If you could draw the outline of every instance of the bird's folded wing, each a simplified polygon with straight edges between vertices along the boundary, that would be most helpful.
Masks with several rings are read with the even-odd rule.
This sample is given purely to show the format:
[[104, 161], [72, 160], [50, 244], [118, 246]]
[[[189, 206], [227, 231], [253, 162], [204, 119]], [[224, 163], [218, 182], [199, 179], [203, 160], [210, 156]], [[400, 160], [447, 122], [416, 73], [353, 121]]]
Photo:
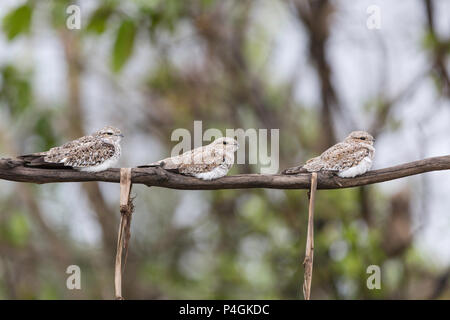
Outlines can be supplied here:
[[213, 149], [205, 147], [201, 147], [192, 150], [181, 155], [165, 159], [159, 161], [164, 169], [176, 171], [183, 174], [193, 174], [198, 173], [207, 172], [212, 170], [224, 162], [223, 156], [219, 154]]
[[[85, 143], [81, 144], [71, 149], [60, 149], [64, 152], [55, 155], [55, 158], [60, 162], [64, 162], [66, 166], [77, 167], [85, 167], [94, 166], [100, 164], [109, 159], [113, 157], [116, 151], [114, 145], [97, 140], [93, 142]], [[52, 157], [50, 155], [45, 158], [52, 161]], [[71, 150], [69, 153], [63, 150]]]
[[166, 158], [149, 164], [143, 165], [138, 166], [138, 168], [154, 167], [158, 167], [159, 166], [167, 170], [177, 170], [180, 166], [180, 165], [193, 162], [193, 158], [195, 150], [197, 149], [193, 149], [180, 155]]
[[34, 166], [51, 166], [60, 165], [72, 167], [86, 167], [98, 165], [114, 156], [116, 150], [114, 146], [99, 140], [82, 143], [68, 143], [60, 147], [53, 148], [46, 152], [29, 155], [20, 157], [29, 165]]
[[321, 170], [323, 165], [321, 160], [320, 157], [310, 158], [304, 165], [302, 165], [286, 169], [282, 172], [282, 174], [289, 175], [312, 172]]
[[328, 170], [340, 170], [351, 167], [355, 166], [364, 158], [369, 155], [369, 150], [364, 147], [360, 147], [343, 143], [339, 143], [324, 152], [321, 156], [322, 161], [328, 165], [325, 169]]
[[90, 143], [99, 142], [101, 142], [100, 141], [89, 135], [88, 136], [84, 136], [75, 140], [67, 142], [62, 145], [61, 146], [50, 149], [48, 152], [52, 150], [61, 149], [71, 149], [84, 145], [89, 145]]

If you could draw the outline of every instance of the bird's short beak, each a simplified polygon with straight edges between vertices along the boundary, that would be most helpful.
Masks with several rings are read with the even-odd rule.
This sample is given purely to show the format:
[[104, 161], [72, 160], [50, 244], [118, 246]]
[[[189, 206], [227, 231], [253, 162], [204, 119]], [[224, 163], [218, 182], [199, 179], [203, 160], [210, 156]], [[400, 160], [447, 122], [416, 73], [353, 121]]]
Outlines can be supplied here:
[[122, 137], [123, 139], [124, 135], [123, 134], [119, 134], [116, 136]]

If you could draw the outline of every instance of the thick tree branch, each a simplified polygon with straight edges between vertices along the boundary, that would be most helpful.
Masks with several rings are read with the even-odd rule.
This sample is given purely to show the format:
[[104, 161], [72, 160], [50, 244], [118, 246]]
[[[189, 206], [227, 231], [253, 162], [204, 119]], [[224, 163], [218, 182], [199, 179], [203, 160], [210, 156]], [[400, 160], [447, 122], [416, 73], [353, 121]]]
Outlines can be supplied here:
[[[256, 188], [291, 189], [310, 189], [310, 174], [290, 175], [272, 175], [248, 174], [228, 176], [212, 181], [205, 181], [190, 177], [168, 172], [160, 168], [133, 168], [132, 173], [132, 183], [176, 189], [195, 190], [235, 189]], [[328, 173], [318, 173], [318, 189], [332, 189], [354, 187], [377, 183], [432, 171], [450, 170], [450, 155], [429, 158], [382, 169], [371, 171], [363, 175], [351, 179], [338, 177]], [[70, 169], [47, 169], [24, 167], [20, 160], [10, 159], [0, 159], [0, 179], [20, 182], [39, 183], [75, 182], [94, 181], [120, 183], [120, 169], [113, 169], [96, 173], [80, 172]]]

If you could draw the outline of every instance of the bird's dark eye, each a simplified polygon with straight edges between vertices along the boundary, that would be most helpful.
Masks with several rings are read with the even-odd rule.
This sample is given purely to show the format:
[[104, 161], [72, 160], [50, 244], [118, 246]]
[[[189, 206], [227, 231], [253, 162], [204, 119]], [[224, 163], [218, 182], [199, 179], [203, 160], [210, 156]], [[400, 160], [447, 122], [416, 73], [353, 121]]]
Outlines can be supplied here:
[[366, 140], [366, 138], [364, 137], [360, 137], [361, 140]]
[[111, 132], [107, 132], [107, 135], [113, 135], [113, 133]]
[[223, 141], [223, 144], [226, 145], [228, 143], [225, 141]]

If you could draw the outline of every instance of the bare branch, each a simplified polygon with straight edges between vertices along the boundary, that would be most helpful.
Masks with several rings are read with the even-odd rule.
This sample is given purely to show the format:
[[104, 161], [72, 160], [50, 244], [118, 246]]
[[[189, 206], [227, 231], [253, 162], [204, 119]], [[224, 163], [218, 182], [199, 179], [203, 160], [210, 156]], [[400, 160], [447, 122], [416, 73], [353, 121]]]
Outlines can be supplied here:
[[[310, 189], [310, 174], [288, 175], [275, 175], [247, 174], [228, 176], [212, 181], [206, 181], [165, 171], [160, 168], [132, 168], [132, 183], [175, 189], [196, 190], [236, 189], [255, 188], [292, 189]], [[430, 158], [372, 171], [354, 178], [340, 178], [324, 171], [318, 174], [318, 189], [332, 189], [353, 187], [383, 182], [432, 171], [450, 170], [450, 155]], [[95, 181], [120, 183], [120, 169], [111, 169], [101, 172], [94, 173], [86, 172], [80, 172], [70, 169], [48, 169], [25, 167], [21, 161], [12, 159], [0, 159], [0, 179], [21, 182], [25, 182], [42, 184], [47, 183]]]

